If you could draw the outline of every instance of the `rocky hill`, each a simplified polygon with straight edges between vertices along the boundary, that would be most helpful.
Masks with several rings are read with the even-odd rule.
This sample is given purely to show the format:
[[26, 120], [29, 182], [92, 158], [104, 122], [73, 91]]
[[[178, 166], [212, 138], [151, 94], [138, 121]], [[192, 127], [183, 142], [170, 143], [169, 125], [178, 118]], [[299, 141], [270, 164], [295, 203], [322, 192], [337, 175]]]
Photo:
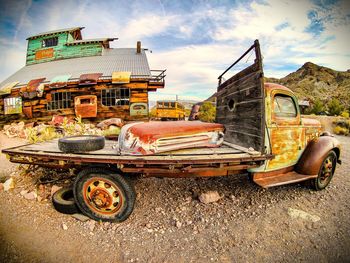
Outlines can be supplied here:
[[272, 78], [266, 78], [265, 81], [277, 83], [286, 86], [295, 92], [299, 99], [306, 99], [312, 102], [319, 98], [325, 104], [333, 98], [337, 98], [346, 109], [350, 109], [350, 70], [344, 71], [336, 71], [326, 67], [320, 66], [310, 62], [308, 62], [296, 71], [280, 79]]

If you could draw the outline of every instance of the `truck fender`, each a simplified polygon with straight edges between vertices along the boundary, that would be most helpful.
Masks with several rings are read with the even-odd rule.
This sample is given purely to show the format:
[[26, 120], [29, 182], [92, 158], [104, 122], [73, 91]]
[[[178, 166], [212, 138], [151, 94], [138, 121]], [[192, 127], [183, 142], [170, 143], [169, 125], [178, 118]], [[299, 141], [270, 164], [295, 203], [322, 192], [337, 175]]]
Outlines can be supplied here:
[[338, 140], [332, 136], [326, 135], [316, 138], [309, 142], [305, 150], [301, 156], [296, 166], [295, 167], [295, 171], [300, 174], [309, 175], [317, 175], [324, 159], [327, 155], [329, 151], [334, 150], [337, 156], [338, 163], [340, 163], [340, 144]]

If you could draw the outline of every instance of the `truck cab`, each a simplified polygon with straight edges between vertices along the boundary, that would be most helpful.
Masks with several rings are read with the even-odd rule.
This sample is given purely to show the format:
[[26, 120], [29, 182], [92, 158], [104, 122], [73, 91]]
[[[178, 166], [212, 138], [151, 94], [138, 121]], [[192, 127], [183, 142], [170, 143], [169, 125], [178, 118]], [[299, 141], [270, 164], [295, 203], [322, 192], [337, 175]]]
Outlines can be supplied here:
[[267, 140], [266, 148], [270, 148], [269, 151], [275, 155], [274, 159], [267, 162], [265, 167], [265, 171], [270, 171], [295, 165], [298, 161], [302, 153], [307, 145], [311, 140], [319, 137], [321, 133], [321, 125], [319, 121], [312, 119], [302, 118], [301, 116], [297, 98], [291, 90], [283, 86], [272, 83], [264, 83], [266, 112], [265, 116], [268, 136], [271, 141], [271, 146]]

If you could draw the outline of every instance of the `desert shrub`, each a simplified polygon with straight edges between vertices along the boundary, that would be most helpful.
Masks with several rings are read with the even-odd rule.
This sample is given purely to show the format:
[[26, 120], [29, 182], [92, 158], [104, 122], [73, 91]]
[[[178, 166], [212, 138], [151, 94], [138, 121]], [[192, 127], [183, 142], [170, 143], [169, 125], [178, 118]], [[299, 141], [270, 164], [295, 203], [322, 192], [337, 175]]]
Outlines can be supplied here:
[[62, 136], [58, 133], [56, 131], [55, 127], [43, 125], [40, 125], [35, 127], [25, 129], [26, 138], [28, 142], [33, 143], [42, 142], [54, 139]]
[[321, 114], [320, 113], [325, 111], [325, 107], [323, 103], [320, 99], [316, 99], [314, 102], [313, 106], [309, 113], [317, 114]]
[[345, 118], [349, 118], [349, 112], [348, 111], [344, 111], [342, 112], [341, 112], [340, 116]]
[[337, 120], [332, 123], [336, 125], [334, 126], [338, 126], [343, 128], [350, 129], [350, 120], [340, 119]]
[[343, 110], [344, 109], [343, 105], [341, 105], [340, 101], [338, 99], [334, 98], [332, 99], [331, 99], [327, 105], [329, 113], [334, 116], [336, 115], [340, 115], [340, 114]]
[[[61, 127], [56, 127], [43, 124], [30, 128], [25, 128], [25, 133], [27, 141], [31, 143], [42, 142], [50, 140], [64, 136], [81, 135], [102, 135], [102, 130], [94, 128], [92, 128], [90, 124], [84, 124], [81, 118], [79, 117], [70, 123], [67, 118], [64, 118], [63, 122]], [[113, 132], [117, 132], [115, 129]], [[118, 130], [119, 132], [119, 127]]]
[[199, 120], [200, 120], [204, 122], [213, 122], [215, 121], [216, 113], [216, 107], [210, 102], [205, 102], [200, 106], [199, 113]]
[[115, 135], [119, 135], [120, 133], [120, 128], [116, 126], [112, 125], [110, 126], [108, 126], [110, 127], [102, 132], [102, 133], [104, 136]]
[[349, 129], [339, 126], [336, 126], [333, 130], [334, 133], [338, 135], [348, 135], [349, 133]]
[[151, 109], [149, 112], [149, 117], [154, 118], [156, 117], [156, 106], [155, 106], [152, 108]]

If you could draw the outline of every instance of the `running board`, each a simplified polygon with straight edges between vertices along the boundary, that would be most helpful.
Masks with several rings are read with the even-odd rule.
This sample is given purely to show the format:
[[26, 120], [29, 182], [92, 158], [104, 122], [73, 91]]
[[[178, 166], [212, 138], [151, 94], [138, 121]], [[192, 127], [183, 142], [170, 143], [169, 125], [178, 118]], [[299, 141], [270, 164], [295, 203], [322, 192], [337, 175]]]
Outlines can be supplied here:
[[253, 178], [253, 181], [260, 186], [264, 188], [266, 188], [283, 185], [295, 183], [308, 180], [315, 178], [317, 178], [317, 175], [306, 175], [298, 174], [298, 173], [294, 171], [290, 171], [290, 172], [278, 174], [262, 176], [259, 176], [259, 178]]

